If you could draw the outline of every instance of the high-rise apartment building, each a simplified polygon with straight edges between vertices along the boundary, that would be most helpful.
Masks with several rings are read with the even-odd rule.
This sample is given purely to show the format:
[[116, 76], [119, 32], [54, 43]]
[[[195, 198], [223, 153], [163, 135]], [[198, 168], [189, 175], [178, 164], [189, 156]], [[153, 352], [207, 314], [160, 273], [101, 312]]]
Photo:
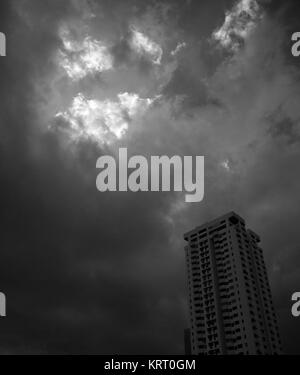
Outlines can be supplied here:
[[281, 354], [281, 347], [279, 333], [274, 307], [262, 250], [259, 246], [260, 239], [258, 235], [245, 227], [245, 221], [233, 211], [221, 217], [184, 234], [184, 238], [189, 244], [185, 247], [186, 255], [191, 326], [191, 338], [192, 354], [220, 355], [235, 354]]

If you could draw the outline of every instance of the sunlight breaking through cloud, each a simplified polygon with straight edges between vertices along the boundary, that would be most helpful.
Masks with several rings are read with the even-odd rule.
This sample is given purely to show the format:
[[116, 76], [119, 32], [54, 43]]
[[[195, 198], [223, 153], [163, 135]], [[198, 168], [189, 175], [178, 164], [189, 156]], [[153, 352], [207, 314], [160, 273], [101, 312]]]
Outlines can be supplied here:
[[232, 10], [226, 13], [225, 20], [222, 26], [217, 30], [213, 34], [213, 38], [220, 43], [223, 47], [228, 48], [234, 50], [238, 49], [242, 40], [245, 40], [254, 28], [261, 15], [261, 10], [256, 0], [241, 0], [236, 3]]
[[144, 55], [148, 57], [154, 64], [159, 65], [161, 64], [162, 54], [163, 56], [163, 51], [161, 47], [147, 36], [133, 27], [131, 28], [132, 34], [131, 45], [132, 49], [136, 51], [139, 55]]
[[98, 73], [109, 70], [113, 68], [113, 59], [109, 52], [107, 47], [103, 43], [88, 36], [81, 41], [77, 41], [72, 38], [68, 29], [64, 28], [60, 32], [60, 36], [62, 41], [63, 47], [58, 54], [59, 64], [66, 72], [71, 79], [75, 81], [82, 79], [90, 74]]
[[142, 99], [136, 94], [126, 92], [118, 95], [118, 101], [105, 100], [103, 101], [87, 99], [81, 92], [74, 98], [70, 107], [67, 111], [56, 114], [56, 127], [60, 130], [67, 132], [73, 141], [77, 141], [81, 139], [90, 139], [100, 144], [106, 143], [109, 144], [118, 139], [123, 137], [128, 129], [129, 122], [139, 115], [145, 112], [155, 99]]
[[175, 56], [183, 49], [188, 45], [184, 42], [181, 43], [180, 42], [172, 52], [171, 50], [171, 55], [174, 56]]

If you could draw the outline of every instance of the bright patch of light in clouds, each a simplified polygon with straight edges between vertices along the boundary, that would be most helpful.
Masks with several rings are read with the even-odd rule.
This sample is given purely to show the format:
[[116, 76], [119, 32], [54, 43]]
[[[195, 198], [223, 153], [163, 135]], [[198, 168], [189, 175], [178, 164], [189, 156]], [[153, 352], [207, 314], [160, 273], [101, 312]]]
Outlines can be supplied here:
[[60, 31], [60, 35], [64, 48], [60, 50], [58, 56], [60, 65], [66, 72], [69, 77], [73, 80], [78, 80], [82, 79], [88, 75], [105, 71], [112, 69], [113, 65], [113, 59], [109, 52], [107, 47], [103, 43], [88, 36], [81, 41], [76, 41], [72, 38], [68, 29], [64, 28]]
[[83, 94], [79, 94], [74, 98], [70, 107], [67, 111], [58, 113], [56, 116], [58, 128], [67, 131], [73, 141], [84, 139], [91, 139], [99, 144], [110, 143], [114, 140], [122, 138], [128, 129], [129, 121], [133, 120], [136, 116], [143, 113], [155, 101], [151, 99], [142, 99], [136, 94], [126, 93], [118, 94], [118, 101], [105, 100], [103, 101], [87, 99]]
[[144, 34], [133, 27], [131, 29], [132, 35], [131, 44], [131, 48], [136, 51], [139, 55], [144, 55], [148, 57], [155, 64], [160, 65], [163, 53], [163, 51], [161, 47]]
[[225, 160], [221, 162], [221, 165], [226, 171], [230, 171], [231, 167], [230, 169], [230, 163], [228, 159]]
[[[71, 140], [76, 142], [81, 139], [90, 139], [100, 144], [109, 144], [123, 137], [128, 129], [129, 123], [138, 116], [143, 114], [148, 108], [159, 96], [157, 96], [153, 99], [145, 98], [140, 98], [138, 94], [119, 91], [115, 100], [107, 98], [100, 100], [93, 98], [87, 98], [82, 92], [75, 95], [69, 108], [56, 114], [55, 119], [55, 128], [66, 133]], [[66, 26], [60, 29], [59, 34], [62, 42], [62, 46], [58, 53], [58, 65], [64, 69], [71, 81], [77, 81], [85, 78], [86, 76], [113, 69], [113, 58], [107, 46], [101, 42], [88, 36], [81, 38]], [[162, 50], [159, 45], [140, 32], [132, 28], [132, 34], [131, 47], [135, 52], [148, 58], [155, 64], [160, 64], [162, 55]]]
[[137, 94], [130, 94], [126, 92], [118, 95], [121, 107], [126, 110], [129, 116], [132, 117], [136, 116], [137, 114], [142, 112], [145, 110], [153, 103], [154, 99], [150, 99], [148, 98], [144, 99], [140, 98]]
[[171, 53], [172, 56], [176, 56], [182, 49], [186, 47], [186, 43], [184, 42], [180, 43], [179, 43], [176, 47]]
[[213, 34], [213, 38], [219, 42], [223, 47], [228, 48], [234, 50], [238, 49], [241, 40], [245, 40], [249, 34], [255, 26], [257, 21], [261, 15], [260, 8], [256, 0], [240, 0], [232, 9], [231, 11], [226, 13], [225, 19], [224, 23], [220, 29], [216, 30]]

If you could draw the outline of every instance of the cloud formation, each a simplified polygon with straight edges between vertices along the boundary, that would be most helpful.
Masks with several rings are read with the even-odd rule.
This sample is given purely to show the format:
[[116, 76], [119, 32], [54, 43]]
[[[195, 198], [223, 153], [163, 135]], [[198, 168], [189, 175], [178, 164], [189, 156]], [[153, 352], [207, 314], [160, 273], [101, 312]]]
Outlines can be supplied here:
[[223, 25], [219, 29], [215, 30], [213, 34], [213, 38], [220, 43], [223, 47], [228, 48], [232, 50], [236, 50], [240, 46], [241, 42], [245, 40], [254, 29], [258, 21], [262, 17], [261, 8], [256, 0], [239, 0], [230, 11], [226, 12], [225, 19]]
[[57, 128], [68, 133], [72, 141], [77, 142], [80, 140], [89, 139], [99, 144], [110, 143], [115, 139], [121, 139], [128, 129], [128, 123], [133, 120], [136, 116], [143, 113], [154, 101], [150, 99], [142, 99], [137, 96], [139, 95], [126, 93], [118, 94], [118, 101], [111, 101], [109, 100], [101, 101], [90, 99], [86, 99], [82, 93], [78, 94], [74, 99], [69, 109], [64, 112], [56, 114], [55, 128]]
[[59, 63], [71, 79], [76, 80], [82, 79], [88, 75], [101, 72], [112, 69], [113, 65], [113, 60], [107, 47], [100, 42], [87, 36], [81, 41], [78, 41], [71, 38], [69, 29], [61, 28], [60, 35], [63, 45], [63, 50], [59, 50], [58, 55]]
[[154, 64], [160, 65], [163, 53], [163, 52], [160, 46], [156, 43], [147, 37], [146, 35], [139, 31], [134, 27], [131, 28], [132, 35], [131, 42], [130, 41], [131, 46], [138, 54], [147, 56], [153, 63]]
[[[287, 28], [298, 24], [297, 9], [292, 1], [283, 9], [279, 2], [259, 2], [258, 9], [252, 1], [233, 3], [225, 10], [219, 0], [186, 2], [178, 1], [142, 4], [129, 0], [111, 1], [3, 0], [0, 4], [0, 21], [9, 43], [8, 56], [2, 60], [0, 95], [1, 224], [0, 287], [8, 296], [9, 317], [1, 328], [0, 351], [4, 353], [58, 353], [181, 354], [183, 350], [183, 329], [187, 323], [184, 252], [182, 233], [229, 210], [236, 210], [262, 238], [273, 291], [279, 312], [285, 346], [288, 352], [297, 352], [300, 345], [288, 335], [297, 329], [290, 319], [290, 294], [299, 284], [299, 157], [299, 67], [286, 52]], [[180, 193], [99, 193], [96, 189], [96, 161], [102, 154], [114, 154], [119, 147], [127, 147], [130, 155], [205, 155], [205, 199], [199, 204], [186, 204]], [[132, 24], [142, 36], [132, 46]], [[62, 41], [61, 26], [65, 24], [70, 32]], [[61, 52], [65, 54], [67, 71], [62, 65]], [[218, 30], [219, 39], [211, 44]]]

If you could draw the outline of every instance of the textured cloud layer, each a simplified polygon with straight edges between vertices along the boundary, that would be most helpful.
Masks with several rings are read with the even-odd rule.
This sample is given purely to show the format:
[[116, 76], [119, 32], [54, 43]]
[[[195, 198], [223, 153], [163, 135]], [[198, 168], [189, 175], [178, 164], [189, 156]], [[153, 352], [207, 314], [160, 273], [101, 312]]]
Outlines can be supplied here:
[[69, 134], [72, 141], [76, 141], [88, 139], [100, 144], [106, 143], [110, 143], [115, 139], [119, 139], [125, 134], [128, 129], [128, 123], [133, 120], [136, 116], [141, 115], [154, 101], [150, 99], [141, 99], [135, 94], [130, 94], [126, 92], [118, 95], [118, 101], [111, 101], [109, 100], [101, 101], [90, 99], [86, 99], [82, 93], [78, 94], [74, 99], [69, 109], [65, 112], [56, 114], [56, 124], [61, 130], [65, 130]]
[[58, 55], [59, 63], [71, 79], [76, 80], [82, 79], [90, 74], [97, 73], [112, 69], [113, 65], [113, 60], [108, 50], [108, 48], [99, 41], [93, 39], [87, 36], [81, 41], [74, 40], [69, 36], [70, 31], [64, 28], [60, 31], [60, 35], [63, 45], [63, 49], [59, 51]]
[[[278, 2], [232, 1], [226, 10], [219, 0], [183, 2], [179, 1], [140, 4], [132, 0], [111, 1], [3, 0], [0, 4], [0, 22], [10, 44], [8, 57], [2, 60], [0, 96], [1, 213], [0, 267], [1, 287], [8, 297], [10, 318], [1, 329], [0, 351], [11, 353], [126, 353], [179, 354], [183, 351], [183, 328], [187, 325], [184, 256], [182, 234], [192, 227], [232, 209], [244, 216], [249, 226], [261, 235], [287, 350], [293, 352], [300, 350], [295, 333], [289, 340], [289, 332], [298, 330], [290, 319], [290, 294], [299, 284], [299, 141], [299, 68], [287, 52], [287, 29], [297, 26], [299, 10], [291, 0], [284, 7]], [[127, 147], [130, 155], [205, 155], [205, 199], [199, 204], [185, 204], [179, 193], [99, 193], [96, 189], [96, 159], [103, 154], [114, 154], [119, 147]], [[62, 25], [69, 31], [62, 33]]]
[[240, 43], [246, 39], [256, 26], [257, 22], [262, 16], [260, 7], [256, 0], [239, 0], [234, 6], [231, 10], [226, 13], [225, 20], [222, 26], [213, 33], [213, 38], [219, 42], [222, 46], [230, 49], [235, 50], [239, 47]]

